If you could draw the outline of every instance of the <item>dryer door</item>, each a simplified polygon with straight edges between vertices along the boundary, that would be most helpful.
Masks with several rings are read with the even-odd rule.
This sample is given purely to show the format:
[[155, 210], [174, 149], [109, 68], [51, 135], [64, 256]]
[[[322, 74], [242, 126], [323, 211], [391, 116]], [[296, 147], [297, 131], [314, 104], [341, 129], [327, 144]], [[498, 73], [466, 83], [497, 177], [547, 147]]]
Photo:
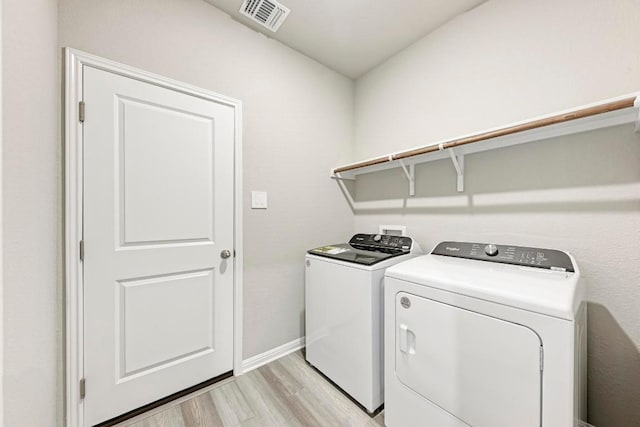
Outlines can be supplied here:
[[541, 348], [542, 344], [537, 334], [527, 327], [466, 310], [400, 291], [396, 296], [395, 307], [396, 316], [395, 361], [396, 376], [404, 385], [464, 422], [475, 427], [539, 427], [541, 410]]

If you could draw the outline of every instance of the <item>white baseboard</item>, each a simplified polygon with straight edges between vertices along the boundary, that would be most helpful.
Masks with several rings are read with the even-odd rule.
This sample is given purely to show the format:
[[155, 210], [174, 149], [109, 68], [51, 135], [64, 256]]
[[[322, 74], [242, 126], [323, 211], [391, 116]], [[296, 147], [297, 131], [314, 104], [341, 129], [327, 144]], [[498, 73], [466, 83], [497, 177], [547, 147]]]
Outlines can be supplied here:
[[244, 360], [242, 362], [242, 373], [246, 373], [263, 365], [301, 349], [305, 346], [305, 337], [301, 337], [292, 341], [291, 341], [280, 346]]

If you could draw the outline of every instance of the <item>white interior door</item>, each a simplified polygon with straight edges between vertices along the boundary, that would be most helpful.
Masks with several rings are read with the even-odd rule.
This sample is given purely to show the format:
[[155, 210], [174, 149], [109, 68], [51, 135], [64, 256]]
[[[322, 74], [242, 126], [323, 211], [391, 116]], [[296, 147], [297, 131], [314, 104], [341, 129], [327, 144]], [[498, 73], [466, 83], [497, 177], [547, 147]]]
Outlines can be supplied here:
[[87, 66], [83, 66], [83, 98], [86, 105], [84, 128], [84, 363], [86, 383], [85, 425], [96, 424], [231, 370], [233, 363], [233, 257], [226, 259], [220, 255], [223, 250], [233, 251], [233, 210], [234, 110], [229, 106]]
[[396, 296], [395, 306], [396, 322], [395, 351], [395, 366], [397, 378], [405, 385], [421, 396], [470, 426], [477, 427], [539, 427], [541, 408], [541, 342], [537, 334], [523, 326], [400, 291]]

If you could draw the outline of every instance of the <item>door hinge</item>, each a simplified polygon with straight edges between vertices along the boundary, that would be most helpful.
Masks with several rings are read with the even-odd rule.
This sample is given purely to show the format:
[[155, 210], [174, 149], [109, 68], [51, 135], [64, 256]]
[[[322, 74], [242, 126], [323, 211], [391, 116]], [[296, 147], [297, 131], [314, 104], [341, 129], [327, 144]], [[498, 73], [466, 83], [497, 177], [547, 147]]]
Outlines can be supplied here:
[[85, 102], [80, 100], [79, 105], [78, 111], [79, 115], [79, 120], [80, 122], [84, 122], [85, 120]]
[[79, 384], [80, 398], [83, 399], [85, 398], [86, 394], [86, 382], [85, 378], [81, 378]]
[[84, 261], [85, 249], [84, 241], [82, 240], [80, 240], [79, 245], [79, 257], [81, 261]]
[[540, 371], [543, 371], [544, 369], [544, 350], [542, 346], [540, 346]]

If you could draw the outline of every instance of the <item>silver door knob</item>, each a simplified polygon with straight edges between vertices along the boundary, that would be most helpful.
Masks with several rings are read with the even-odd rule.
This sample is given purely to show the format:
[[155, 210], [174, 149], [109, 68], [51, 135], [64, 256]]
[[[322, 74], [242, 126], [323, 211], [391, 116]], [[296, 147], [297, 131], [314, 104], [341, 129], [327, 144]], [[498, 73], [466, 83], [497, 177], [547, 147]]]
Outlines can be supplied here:
[[222, 250], [220, 254], [221, 258], [226, 259], [230, 257], [231, 257], [231, 251], [230, 251], [226, 249], [224, 250]]

